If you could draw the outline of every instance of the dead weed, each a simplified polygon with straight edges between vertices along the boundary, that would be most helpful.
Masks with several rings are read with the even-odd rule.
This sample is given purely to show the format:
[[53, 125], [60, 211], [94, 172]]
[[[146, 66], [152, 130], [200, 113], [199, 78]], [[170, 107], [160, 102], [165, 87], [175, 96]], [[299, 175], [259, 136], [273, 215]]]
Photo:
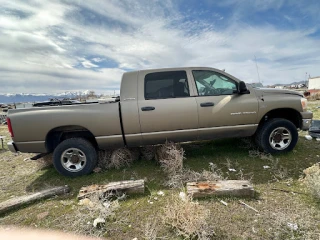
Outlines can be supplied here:
[[185, 239], [197, 239], [202, 240], [211, 239], [211, 236], [213, 236], [214, 232], [211, 225], [207, 222], [210, 216], [210, 211], [201, 205], [197, 202], [193, 202], [191, 198], [187, 197], [183, 200], [176, 195], [172, 195], [168, 200], [166, 205], [164, 206], [163, 211], [161, 218], [163, 223], [173, 229], [177, 234]]

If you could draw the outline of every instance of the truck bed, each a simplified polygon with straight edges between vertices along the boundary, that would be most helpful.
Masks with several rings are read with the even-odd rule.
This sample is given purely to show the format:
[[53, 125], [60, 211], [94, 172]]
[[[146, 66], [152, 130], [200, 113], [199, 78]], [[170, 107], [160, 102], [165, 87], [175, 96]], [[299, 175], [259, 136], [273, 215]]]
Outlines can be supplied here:
[[52, 106], [36, 108], [10, 110], [8, 115], [10, 118], [13, 130], [13, 140], [18, 150], [24, 152], [47, 152], [45, 141], [49, 133], [64, 128], [69, 128], [89, 131], [95, 138], [99, 148], [110, 147], [110, 143], [112, 142], [111, 146], [119, 146], [123, 145], [123, 140], [120, 121], [119, 110], [119, 102], [113, 102], [111, 103], [99, 103], [74, 105], [56, 106]]

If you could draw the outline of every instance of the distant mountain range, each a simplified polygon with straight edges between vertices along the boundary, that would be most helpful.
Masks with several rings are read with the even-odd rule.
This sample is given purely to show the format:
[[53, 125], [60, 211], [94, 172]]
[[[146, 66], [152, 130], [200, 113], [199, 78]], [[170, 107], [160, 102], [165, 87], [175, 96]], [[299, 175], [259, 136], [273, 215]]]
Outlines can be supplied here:
[[306, 81], [298, 81], [300, 82], [295, 82], [288, 84], [275, 84], [272, 86], [288, 86], [293, 85], [306, 84]]
[[[0, 103], [17, 103], [36, 102], [44, 101], [55, 98], [61, 99], [66, 98], [73, 98], [80, 95], [80, 93], [82, 97], [88, 95], [90, 91], [86, 90], [87, 91], [71, 91], [54, 94], [45, 94], [47, 93], [34, 94], [30, 93], [30, 94], [25, 93], [13, 94], [0, 94]], [[299, 82], [295, 82], [288, 84], [275, 84], [272, 86], [288, 86], [292, 85], [305, 84], [305, 81], [301, 81]]]
[[73, 98], [80, 95], [80, 93], [82, 97], [88, 95], [89, 91], [90, 90], [85, 90], [87, 91], [75, 92], [66, 92], [54, 94], [47, 94], [43, 93], [39, 94], [28, 94], [24, 93], [14, 94], [8, 93], [10, 94], [0, 94], [0, 103], [16, 103], [35, 102], [44, 101], [55, 98], [61, 99], [66, 98]]

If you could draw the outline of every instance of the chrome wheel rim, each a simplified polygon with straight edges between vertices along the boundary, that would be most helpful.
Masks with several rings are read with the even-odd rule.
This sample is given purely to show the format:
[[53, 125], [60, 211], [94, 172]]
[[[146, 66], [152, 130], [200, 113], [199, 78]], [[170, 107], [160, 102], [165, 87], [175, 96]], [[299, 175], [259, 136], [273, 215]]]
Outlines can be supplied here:
[[292, 136], [290, 131], [287, 128], [283, 127], [278, 127], [272, 131], [269, 137], [269, 143], [272, 148], [276, 150], [282, 150], [287, 148], [290, 144], [292, 140]]
[[67, 171], [72, 172], [78, 172], [82, 170], [85, 166], [87, 161], [86, 156], [80, 149], [74, 148], [69, 148], [62, 153], [61, 158], [61, 163], [62, 165]]

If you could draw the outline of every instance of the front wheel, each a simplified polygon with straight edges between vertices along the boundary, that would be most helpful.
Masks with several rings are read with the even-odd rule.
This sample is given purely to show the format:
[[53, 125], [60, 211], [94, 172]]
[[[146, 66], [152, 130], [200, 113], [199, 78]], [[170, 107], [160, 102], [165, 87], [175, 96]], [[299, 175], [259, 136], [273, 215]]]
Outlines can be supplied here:
[[285, 119], [276, 118], [266, 122], [264, 124], [258, 131], [256, 135], [256, 141], [259, 147], [263, 149], [266, 153], [276, 153], [289, 152], [294, 148], [297, 143], [298, 139], [298, 132], [296, 126], [291, 122]]
[[91, 173], [96, 165], [97, 161], [97, 154], [96, 150], [92, 144], [88, 141], [84, 139], [80, 138], [71, 138], [63, 141], [57, 146], [53, 153], [53, 162], [54, 166], [59, 173], [65, 176], [74, 177], [84, 175]]

